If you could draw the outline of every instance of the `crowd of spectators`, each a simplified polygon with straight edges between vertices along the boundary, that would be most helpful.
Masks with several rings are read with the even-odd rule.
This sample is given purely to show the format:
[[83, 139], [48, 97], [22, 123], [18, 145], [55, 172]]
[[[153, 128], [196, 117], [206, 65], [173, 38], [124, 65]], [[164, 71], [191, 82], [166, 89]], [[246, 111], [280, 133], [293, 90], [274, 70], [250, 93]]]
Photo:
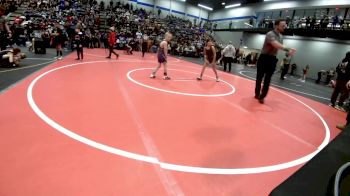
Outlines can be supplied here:
[[5, 13], [4, 14], [6, 15], [10, 13], [11, 12], [17, 11], [16, 10], [18, 6], [21, 2], [21, 1], [4, 0], [0, 0], [0, 6], [5, 9]]
[[[83, 45], [88, 48], [103, 47], [108, 47], [108, 28], [114, 26], [117, 32], [116, 49], [124, 49], [131, 46], [133, 50], [140, 51], [143, 42], [147, 42], [147, 52], [155, 52], [160, 41], [164, 38], [164, 34], [168, 31], [173, 33], [174, 38], [170, 45], [170, 54], [194, 57], [198, 57], [202, 55], [205, 40], [211, 36], [209, 32], [211, 24], [203, 21], [198, 22], [169, 15], [165, 17], [161, 17], [159, 13], [155, 12], [147, 11], [141, 8], [137, 8], [130, 4], [117, 1], [117, 2], [110, 1], [106, 6], [102, 0], [99, 4], [96, 0], [30, 0], [23, 17], [16, 18], [10, 25], [12, 35], [7, 45], [27, 46], [37, 53], [45, 52], [45, 48], [54, 47], [54, 41], [58, 31], [62, 32], [63, 47], [67, 50], [74, 48], [74, 39], [75, 31], [78, 27], [83, 33]], [[102, 20], [101, 16], [105, 16]]]
[[193, 24], [197, 21], [192, 22], [192, 21], [180, 18], [171, 15], [167, 15], [164, 19], [160, 17], [160, 13], [158, 10], [158, 14], [151, 12], [147, 12], [142, 9], [133, 9], [132, 5], [127, 4], [123, 5], [117, 2], [117, 3], [114, 7], [112, 3], [107, 7], [108, 18], [107, 19], [107, 25], [116, 27], [119, 34], [117, 42], [120, 47], [127, 43], [132, 43], [131, 46], [136, 50], [140, 50], [142, 42], [147, 42], [147, 50], [154, 53], [158, 44], [163, 38], [165, 33], [168, 31], [173, 33], [174, 37], [170, 46], [170, 53], [176, 55], [181, 55], [185, 56], [198, 57], [202, 54], [205, 40], [211, 35], [208, 32], [207, 23], [199, 22], [199, 24]]

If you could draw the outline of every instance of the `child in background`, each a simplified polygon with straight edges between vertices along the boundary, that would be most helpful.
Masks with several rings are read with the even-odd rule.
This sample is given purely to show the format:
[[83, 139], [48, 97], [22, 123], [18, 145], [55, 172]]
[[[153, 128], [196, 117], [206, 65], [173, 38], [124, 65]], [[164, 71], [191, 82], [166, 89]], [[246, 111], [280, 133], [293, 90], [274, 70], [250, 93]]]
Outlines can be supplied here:
[[305, 65], [307, 66], [303, 69], [303, 75], [301, 79], [299, 79], [303, 82], [305, 82], [307, 74], [308, 74], [310, 67], [309, 69], [309, 65]]

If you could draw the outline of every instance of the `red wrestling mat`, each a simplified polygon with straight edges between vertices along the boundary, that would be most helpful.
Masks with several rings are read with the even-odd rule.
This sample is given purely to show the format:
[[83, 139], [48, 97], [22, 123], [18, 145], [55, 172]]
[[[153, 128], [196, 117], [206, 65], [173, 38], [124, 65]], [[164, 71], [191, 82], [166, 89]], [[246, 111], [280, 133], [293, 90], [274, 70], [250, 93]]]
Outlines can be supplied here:
[[345, 114], [319, 103], [291, 93], [271, 88], [263, 106], [254, 97], [254, 81], [224, 73], [219, 71], [221, 82], [216, 82], [212, 69], [206, 69], [204, 81], [195, 81], [202, 67], [188, 62], [169, 57], [169, 75], [173, 80], [166, 81], [161, 79], [163, 68], [159, 71], [156, 79], [149, 79], [150, 72], [156, 65], [156, 57], [147, 53], [144, 60], [138, 52], [132, 56], [122, 55], [117, 61], [105, 59], [105, 51], [101, 49], [89, 50], [85, 49], [84, 61], [75, 61], [75, 53], [41, 70], [0, 96], [0, 141], [2, 147], [0, 151], [0, 195], [46, 195], [54, 196], [69, 195], [202, 195], [267, 195], [270, 191], [294, 172], [338, 134], [335, 125], [345, 121]]

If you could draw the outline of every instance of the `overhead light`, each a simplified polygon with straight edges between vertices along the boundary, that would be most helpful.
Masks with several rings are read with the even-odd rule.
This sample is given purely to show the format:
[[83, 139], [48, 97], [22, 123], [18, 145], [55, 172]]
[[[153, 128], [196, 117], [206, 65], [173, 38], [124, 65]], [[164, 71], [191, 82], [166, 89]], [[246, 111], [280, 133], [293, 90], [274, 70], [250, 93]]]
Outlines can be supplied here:
[[225, 5], [227, 3], [223, 2], [222, 1], [222, 5]]
[[186, 2], [186, 0], [185, 0], [181, 0], [179, 1]]
[[213, 8], [200, 4], [198, 4], [198, 6], [211, 11], [213, 10]]
[[233, 4], [225, 6], [225, 8], [230, 8], [242, 6], [241, 5], [240, 3], [237, 4]]
[[277, 1], [281, 1], [279, 0], [264, 0], [264, 2], [268, 2]]

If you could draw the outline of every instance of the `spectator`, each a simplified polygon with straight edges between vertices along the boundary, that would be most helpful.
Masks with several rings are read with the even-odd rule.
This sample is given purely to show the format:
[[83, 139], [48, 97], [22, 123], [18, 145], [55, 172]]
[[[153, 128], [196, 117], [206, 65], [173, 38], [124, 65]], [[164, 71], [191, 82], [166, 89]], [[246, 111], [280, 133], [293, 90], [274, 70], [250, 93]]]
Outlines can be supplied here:
[[[329, 105], [339, 110], [344, 111], [343, 104], [345, 100], [349, 97], [349, 90], [348, 90], [346, 85], [347, 83], [350, 79], [350, 67], [349, 63], [350, 59], [350, 52], [347, 52], [345, 57], [338, 65], [336, 69], [337, 76], [336, 83], [334, 90], [331, 97], [331, 101]], [[335, 104], [338, 98], [338, 97], [340, 93], [340, 96], [337, 107]]]
[[320, 70], [317, 74], [318, 77], [316, 81], [314, 82], [317, 84], [319, 84], [322, 78], [322, 74], [323, 75], [327, 72], [324, 70]]
[[326, 78], [326, 82], [324, 83], [329, 84], [331, 80], [335, 75], [335, 70], [331, 69], [329, 70], [328, 70], [326, 74], [327, 74]]
[[158, 10], [158, 18], [160, 18], [161, 12], [162, 12], [160, 8]]
[[114, 51], [114, 46], [116, 42], [116, 36], [115, 29], [114, 27], [110, 27], [109, 31], [110, 29], [110, 32], [108, 38], [109, 54], [109, 56], [105, 58], [109, 58], [110, 59], [111, 57], [112, 52], [116, 57], [118, 59], [119, 56], [120, 55], [115, 52]]
[[306, 81], [306, 77], [309, 71], [310, 67], [311, 66], [307, 65], [306, 66], [303, 70], [302, 78], [300, 79], [303, 83], [304, 82]]
[[5, 11], [6, 11], [4, 6], [0, 6], [0, 50], [5, 50], [8, 42], [7, 36], [11, 36], [11, 32], [9, 27], [7, 23], [7, 20], [5, 16]]
[[288, 72], [290, 64], [291, 58], [291, 56], [287, 54], [286, 52], [285, 57], [282, 62], [283, 64], [283, 66], [280, 78], [282, 80], [286, 79], [285, 78], [285, 76]]
[[334, 15], [332, 26], [333, 29], [335, 29], [339, 23], [339, 17], [337, 14], [335, 17]]
[[52, 35], [54, 35], [53, 42], [54, 42], [53, 45], [55, 46], [56, 50], [56, 59], [61, 60], [63, 56], [62, 53], [62, 45], [64, 41], [63, 32], [60, 28], [57, 28], [54, 34]]
[[142, 42], [142, 57], [144, 57], [144, 56], [147, 51], [147, 39], [146, 41], [143, 37]]
[[292, 75], [293, 77], [295, 70], [296, 72], [297, 66], [294, 62], [291, 66], [291, 70], [290, 75]]
[[75, 43], [75, 47], [77, 50], [77, 59], [75, 60], [83, 60], [83, 34], [78, 27], [76, 30], [76, 34], [74, 38]]
[[226, 67], [228, 64], [229, 68], [228, 66], [228, 72], [231, 72], [231, 68], [233, 60], [234, 60], [235, 54], [235, 47], [233, 46], [231, 41], [230, 41], [227, 46], [223, 49], [223, 55], [224, 67], [224, 71], [226, 71]]

